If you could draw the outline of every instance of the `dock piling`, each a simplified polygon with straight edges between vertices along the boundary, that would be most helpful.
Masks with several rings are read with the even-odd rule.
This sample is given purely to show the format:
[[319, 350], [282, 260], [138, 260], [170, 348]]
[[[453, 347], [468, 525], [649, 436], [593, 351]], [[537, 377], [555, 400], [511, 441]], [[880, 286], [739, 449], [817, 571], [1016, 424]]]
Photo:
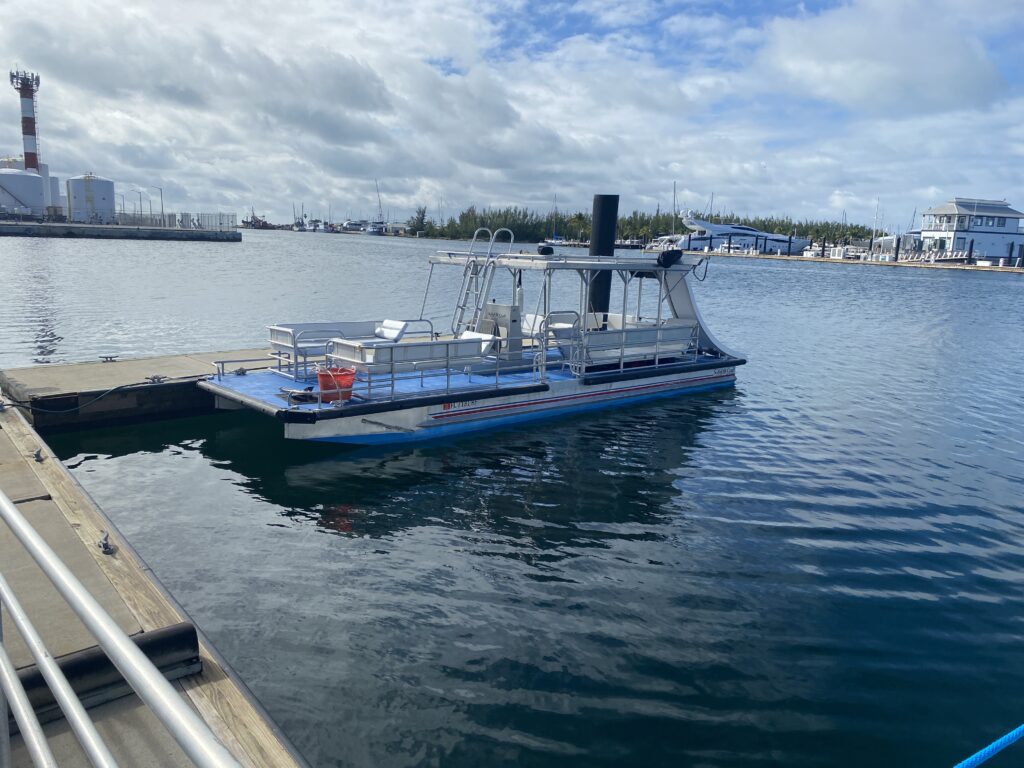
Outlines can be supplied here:
[[[595, 194], [593, 200], [591, 245], [588, 254], [593, 257], [614, 256], [619, 196], [608, 194]], [[592, 270], [588, 275], [590, 286], [589, 293], [588, 312], [603, 316], [609, 312], [612, 271], [608, 270]]]

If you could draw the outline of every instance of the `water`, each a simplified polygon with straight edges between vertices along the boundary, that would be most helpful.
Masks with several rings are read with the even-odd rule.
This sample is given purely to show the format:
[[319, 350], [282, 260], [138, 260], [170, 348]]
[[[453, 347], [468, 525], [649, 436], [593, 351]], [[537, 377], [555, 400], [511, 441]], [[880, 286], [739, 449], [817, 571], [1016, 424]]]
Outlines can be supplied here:
[[[1024, 720], [1019, 694], [1024, 678], [1024, 501], [1022, 282], [1012, 275], [717, 259], [696, 291], [715, 334], [750, 357], [734, 390], [397, 451], [342, 450], [283, 441], [273, 420], [243, 413], [52, 437], [50, 442], [314, 765], [743, 766], [950, 765]], [[242, 246], [1, 241], [6, 283], [0, 358], [3, 365], [256, 345], [267, 322], [379, 314], [374, 297], [399, 314], [418, 314], [430, 243], [307, 234], [248, 233]], [[989, 764], [1010, 765], [1024, 760], [1019, 744]]]

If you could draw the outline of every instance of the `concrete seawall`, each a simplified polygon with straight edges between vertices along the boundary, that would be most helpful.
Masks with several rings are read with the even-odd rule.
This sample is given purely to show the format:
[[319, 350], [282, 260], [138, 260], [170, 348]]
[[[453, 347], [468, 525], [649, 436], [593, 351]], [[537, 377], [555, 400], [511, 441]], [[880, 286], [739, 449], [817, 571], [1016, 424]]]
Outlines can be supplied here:
[[243, 239], [239, 230], [218, 230], [186, 229], [62, 223], [0, 222], [0, 236], [71, 238], [151, 240], [186, 241], [239, 242]]

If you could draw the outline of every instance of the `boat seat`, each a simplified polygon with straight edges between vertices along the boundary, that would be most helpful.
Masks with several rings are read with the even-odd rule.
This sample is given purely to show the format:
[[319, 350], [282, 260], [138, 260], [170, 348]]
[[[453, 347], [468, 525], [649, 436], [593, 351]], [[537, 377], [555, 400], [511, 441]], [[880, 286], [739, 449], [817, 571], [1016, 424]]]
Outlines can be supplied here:
[[388, 341], [395, 342], [399, 342], [404, 335], [408, 327], [408, 322], [404, 321], [391, 320], [385, 319], [374, 329], [374, 335], [379, 338]]
[[467, 330], [462, 332], [458, 337], [460, 340], [473, 339], [480, 341], [480, 357], [488, 356], [492, 350], [498, 337], [494, 335]]
[[388, 320], [384, 320], [375, 327], [372, 337], [366, 338], [361, 338], [357, 339], [365, 346], [369, 347], [387, 345], [400, 342], [406, 333], [408, 326], [408, 322], [404, 321]]
[[655, 326], [628, 327], [624, 329], [593, 332], [587, 335], [583, 351], [586, 363], [598, 363], [621, 360], [625, 362], [633, 362], [646, 359], [653, 359], [656, 354], [660, 357], [691, 353], [696, 349], [697, 339], [697, 325], [664, 325], [659, 328]]
[[[579, 315], [574, 312], [560, 312], [554, 311], [548, 314], [548, 330], [551, 335], [558, 339], [570, 337], [578, 322]], [[537, 337], [541, 332], [544, 315], [527, 313], [522, 316], [520, 327], [524, 337]]]
[[309, 378], [311, 374], [309, 363], [310, 359], [324, 357], [328, 341], [333, 338], [374, 338], [375, 329], [384, 321], [336, 321], [313, 323], [281, 323], [268, 327], [270, 339], [271, 355], [286, 365], [278, 370], [285, 375], [297, 378]]
[[459, 370], [483, 359], [493, 346], [497, 338], [492, 335], [466, 331], [457, 339], [399, 343], [385, 340], [331, 339], [327, 344], [327, 356], [332, 361], [366, 375], [402, 373], [450, 367], [454, 370]]

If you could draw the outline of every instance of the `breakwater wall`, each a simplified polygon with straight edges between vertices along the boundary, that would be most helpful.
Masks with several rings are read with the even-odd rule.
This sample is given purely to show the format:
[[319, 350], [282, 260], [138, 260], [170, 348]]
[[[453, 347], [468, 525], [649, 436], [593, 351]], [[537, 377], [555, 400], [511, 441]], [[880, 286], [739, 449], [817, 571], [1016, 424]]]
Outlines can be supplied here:
[[9, 222], [0, 222], [0, 236], [69, 238], [152, 240], [186, 241], [237, 242], [242, 240], [241, 232], [237, 230], [197, 229], [65, 223]]

